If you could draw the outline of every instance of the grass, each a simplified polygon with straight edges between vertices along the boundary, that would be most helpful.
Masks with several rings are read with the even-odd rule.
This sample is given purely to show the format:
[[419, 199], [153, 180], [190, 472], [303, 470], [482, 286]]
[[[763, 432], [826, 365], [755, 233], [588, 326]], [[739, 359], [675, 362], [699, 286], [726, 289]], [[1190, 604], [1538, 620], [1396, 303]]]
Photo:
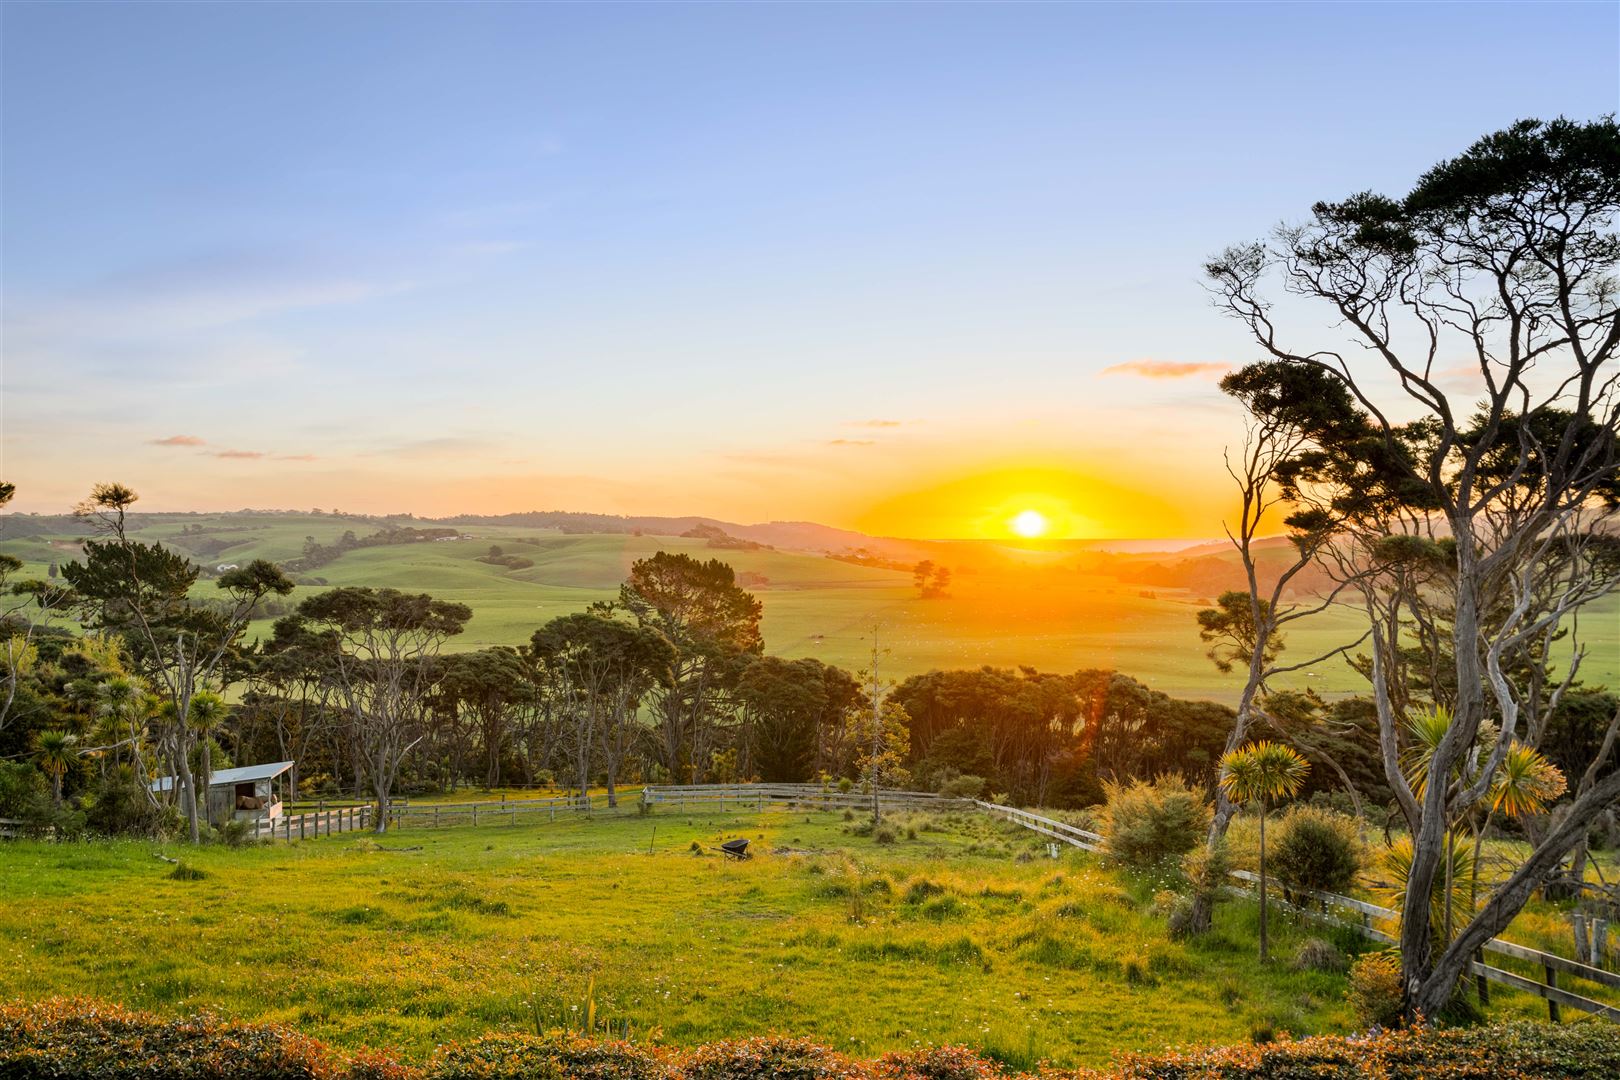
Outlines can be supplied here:
[[[873, 627], [877, 625], [889, 675], [900, 678], [938, 668], [1031, 665], [1048, 672], [1111, 667], [1169, 694], [1234, 702], [1241, 687], [1239, 677], [1222, 675], [1206, 660], [1194, 614], [1209, 599], [1162, 589], [1151, 591], [1054, 565], [997, 573], [959, 574], [948, 599], [918, 600], [908, 574], [791, 552], [715, 550], [699, 540], [625, 535], [569, 535], [476, 525], [477, 540], [360, 549], [314, 572], [332, 585], [365, 585], [427, 592], [470, 605], [475, 615], [452, 649], [523, 643], [545, 621], [614, 595], [633, 561], [660, 550], [683, 551], [702, 558], [720, 557], [739, 571], [765, 575], [769, 584], [756, 589], [764, 604], [763, 630], [768, 651], [791, 658], [812, 656], [856, 670], [869, 660]], [[184, 544], [181, 527], [191, 522], [234, 531], [206, 533], [208, 539], [241, 537], [243, 545], [202, 562], [294, 558], [307, 534], [329, 543], [346, 527], [364, 536], [375, 528], [325, 516], [273, 515], [230, 517], [180, 516], [142, 529], [141, 538]], [[1582, 672], [1586, 684], [1620, 685], [1620, 597], [1611, 597], [1594, 607], [1583, 625], [1590, 654]], [[1345, 609], [1311, 620], [1288, 636], [1288, 655], [1305, 660], [1356, 637], [1357, 617]], [[1365, 683], [1340, 661], [1281, 679], [1278, 685], [1309, 686], [1329, 695], [1361, 691]], [[47, 560], [70, 561], [77, 550], [61, 539], [0, 540], [0, 550], [24, 559], [33, 574], [43, 574]], [[494, 543], [536, 562], [520, 572], [476, 561]], [[294, 600], [319, 590], [301, 586]], [[260, 621], [253, 632], [267, 632], [269, 621]], [[212, 583], [202, 582], [199, 592], [214, 593]]]
[[[1105, 1062], [1115, 1050], [1246, 1040], [1258, 1029], [1311, 1033], [1346, 1030], [1342, 976], [1257, 964], [1251, 905], [1223, 904], [1215, 933], [1188, 945], [1169, 941], [1153, 898], [1156, 882], [1125, 878], [1076, 851], [1051, 861], [1040, 838], [978, 816], [902, 819], [889, 845], [861, 835], [838, 814], [635, 816], [563, 823], [395, 832], [378, 843], [359, 835], [244, 850], [167, 848], [206, 876], [178, 881], [148, 842], [0, 845], [0, 1000], [83, 993], [175, 1015], [207, 1006], [237, 1017], [283, 1021], [343, 1045], [391, 1046], [418, 1055], [444, 1039], [575, 1022], [590, 1007], [615, 1030], [683, 1045], [770, 1031], [810, 1036], [860, 1056], [919, 1044], [964, 1043], [1009, 1064]], [[737, 835], [753, 837], [760, 857], [742, 864], [691, 851]], [[1287, 958], [1309, 932], [1279, 921], [1277, 955]]]

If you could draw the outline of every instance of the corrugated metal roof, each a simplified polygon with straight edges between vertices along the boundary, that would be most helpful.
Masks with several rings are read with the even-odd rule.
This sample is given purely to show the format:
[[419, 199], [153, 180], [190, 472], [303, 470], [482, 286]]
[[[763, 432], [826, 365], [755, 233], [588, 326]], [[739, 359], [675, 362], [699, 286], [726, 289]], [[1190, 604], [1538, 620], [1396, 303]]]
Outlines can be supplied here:
[[[270, 779], [280, 775], [293, 767], [294, 761], [284, 761], [213, 771], [210, 780], [210, 787], [224, 786]], [[176, 781], [174, 776], [166, 776], [153, 781], [150, 786], [153, 791], [169, 791]]]

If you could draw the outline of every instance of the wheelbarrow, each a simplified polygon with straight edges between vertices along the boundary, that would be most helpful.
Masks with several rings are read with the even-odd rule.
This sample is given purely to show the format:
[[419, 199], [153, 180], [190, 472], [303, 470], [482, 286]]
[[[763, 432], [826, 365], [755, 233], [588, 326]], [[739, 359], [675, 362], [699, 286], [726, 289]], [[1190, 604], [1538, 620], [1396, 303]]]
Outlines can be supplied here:
[[738, 838], [724, 843], [715, 849], [721, 852], [729, 859], [743, 861], [753, 858], [748, 849], [751, 842], [746, 838]]

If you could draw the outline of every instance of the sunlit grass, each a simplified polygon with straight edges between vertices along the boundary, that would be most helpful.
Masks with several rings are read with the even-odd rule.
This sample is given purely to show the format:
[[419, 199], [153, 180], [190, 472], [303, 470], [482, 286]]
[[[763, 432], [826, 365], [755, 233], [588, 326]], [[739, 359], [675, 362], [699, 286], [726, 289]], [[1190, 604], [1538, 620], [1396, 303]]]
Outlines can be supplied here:
[[[1345, 1030], [1341, 976], [1292, 970], [1287, 960], [1307, 931], [1281, 927], [1277, 963], [1263, 970], [1254, 958], [1252, 910], [1240, 903], [1222, 905], [1215, 933], [1190, 945], [1170, 942], [1152, 901], [1157, 882], [1125, 878], [1078, 852], [1049, 860], [1040, 839], [979, 818], [903, 821], [892, 845], [852, 834], [841, 816], [768, 814], [641, 817], [394, 833], [379, 843], [355, 835], [244, 851], [212, 848], [186, 855], [207, 877], [175, 882], [149, 843], [110, 842], [65, 846], [24, 843], [0, 846], [0, 997], [80, 992], [171, 1013], [212, 1006], [232, 1015], [287, 1021], [326, 1039], [423, 1051], [442, 1040], [497, 1028], [521, 1030], [575, 1019], [593, 979], [597, 1015], [634, 1036], [687, 1044], [769, 1030], [807, 1035], [864, 1054], [921, 1043], [965, 1043], [1017, 1064], [1104, 1061], [1117, 1049], [1245, 1040], [1259, 1027], [1300, 1033]], [[752, 837], [761, 857], [739, 864], [689, 849], [739, 835]]]

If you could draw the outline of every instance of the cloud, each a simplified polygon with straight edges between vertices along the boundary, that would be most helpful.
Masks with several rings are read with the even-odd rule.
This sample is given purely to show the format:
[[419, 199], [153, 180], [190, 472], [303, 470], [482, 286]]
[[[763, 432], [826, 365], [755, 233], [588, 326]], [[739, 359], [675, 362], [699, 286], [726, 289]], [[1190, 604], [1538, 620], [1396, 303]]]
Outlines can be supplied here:
[[849, 439], [839, 438], [837, 439], [826, 440], [826, 445], [833, 446], [867, 446], [874, 445], [874, 440], [860, 439]]
[[1101, 371], [1101, 375], [1126, 375], [1154, 379], [1173, 379], [1222, 374], [1230, 370], [1230, 365], [1222, 363], [1177, 362], [1170, 361], [1135, 360], [1109, 366]]
[[166, 438], [149, 440], [149, 445], [175, 447], [197, 447], [206, 445], [206, 441], [199, 437], [190, 435], [174, 435]]
[[903, 426], [904, 421], [889, 419], [867, 419], [861, 420], [847, 421], [845, 426], [864, 428], [893, 428]]
[[319, 460], [315, 454], [306, 454], [278, 455], [275, 456], [275, 460], [286, 461], [307, 462]]
[[211, 453], [213, 457], [225, 459], [258, 459], [267, 456], [263, 452], [257, 451], [234, 449], [227, 449]]

